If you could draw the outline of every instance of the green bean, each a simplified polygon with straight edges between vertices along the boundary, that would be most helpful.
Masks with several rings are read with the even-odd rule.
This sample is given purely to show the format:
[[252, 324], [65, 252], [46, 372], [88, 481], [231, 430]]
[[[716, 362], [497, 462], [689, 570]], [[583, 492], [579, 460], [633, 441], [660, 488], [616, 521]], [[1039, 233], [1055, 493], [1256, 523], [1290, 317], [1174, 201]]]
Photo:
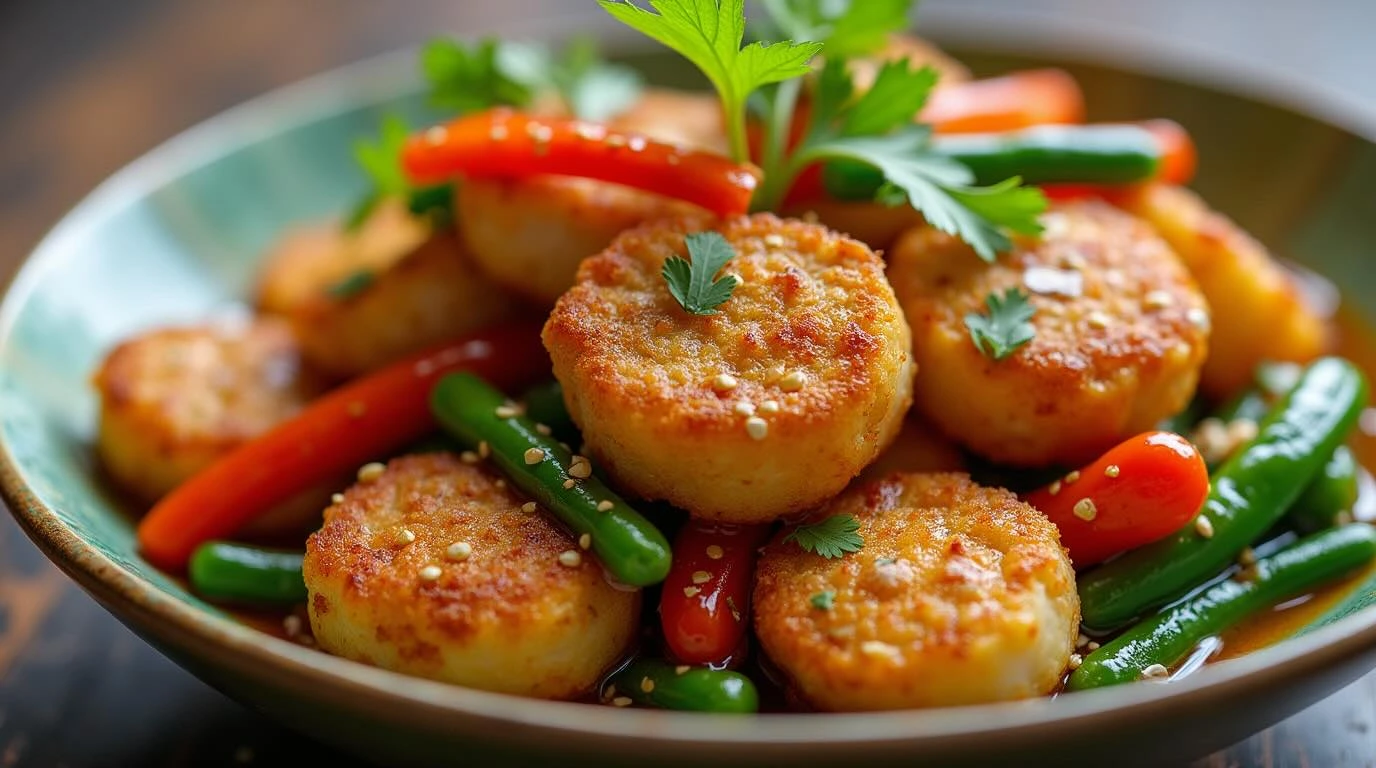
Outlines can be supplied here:
[[222, 541], [211, 541], [199, 546], [194, 552], [189, 563], [189, 578], [194, 591], [207, 599], [234, 602], [272, 604], [287, 604], [304, 602], [308, 596], [302, 573], [303, 554], [298, 551], [275, 550]]
[[739, 673], [702, 667], [673, 666], [663, 661], [639, 658], [617, 672], [609, 680], [610, 687], [604, 690], [605, 697], [615, 702], [619, 697], [625, 697], [637, 704], [665, 709], [721, 713], [751, 713], [759, 711], [758, 692], [749, 678]]
[[1351, 512], [1357, 499], [1360, 467], [1351, 449], [1342, 444], [1333, 453], [1320, 472], [1305, 488], [1301, 495], [1287, 512], [1285, 519], [1290, 526], [1302, 533], [1309, 533], [1338, 525], [1343, 514]]
[[664, 534], [590, 473], [591, 463], [574, 464], [571, 451], [552, 437], [540, 434], [534, 421], [509, 406], [500, 392], [478, 377], [468, 373], [455, 373], [444, 376], [432, 390], [431, 407], [441, 425], [463, 440], [475, 445], [486, 441], [494, 462], [516, 485], [580, 536], [589, 535], [592, 549], [609, 572], [620, 581], [633, 586], [646, 586], [663, 581], [671, 565], [671, 549]]
[[533, 421], [548, 426], [553, 436], [566, 442], [575, 442], [579, 437], [579, 431], [568, 412], [564, 401], [561, 383], [552, 379], [528, 389], [523, 397], [527, 416]]
[[1139, 680], [1151, 665], [1168, 668], [1185, 658], [1199, 642], [1234, 625], [1242, 619], [1290, 597], [1310, 591], [1371, 561], [1376, 555], [1376, 529], [1361, 522], [1324, 531], [1302, 539], [1271, 556], [1258, 560], [1249, 578], [1224, 580], [1199, 595], [1165, 610], [1131, 628], [1087, 656], [1068, 679], [1067, 690], [1081, 690]]
[[1307, 365], [1300, 379], [1259, 426], [1259, 435], [1232, 455], [1212, 477], [1211, 491], [1199, 515], [1208, 523], [1188, 526], [1170, 537], [1132, 551], [1084, 574], [1079, 580], [1083, 622], [1094, 631], [1115, 629], [1178, 597], [1221, 572], [1240, 552], [1278, 521], [1348, 433], [1366, 401], [1367, 386], [1364, 376], [1352, 363], [1337, 357], [1326, 357]]

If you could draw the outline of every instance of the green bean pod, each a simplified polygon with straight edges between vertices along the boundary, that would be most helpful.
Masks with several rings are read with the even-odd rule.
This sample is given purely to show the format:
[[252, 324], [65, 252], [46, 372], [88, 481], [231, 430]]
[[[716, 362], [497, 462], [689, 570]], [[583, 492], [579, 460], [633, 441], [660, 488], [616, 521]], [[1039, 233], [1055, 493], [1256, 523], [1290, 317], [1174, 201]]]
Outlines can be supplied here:
[[1357, 523], [1324, 531], [1299, 540], [1269, 557], [1258, 560], [1249, 580], [1230, 579], [1219, 583], [1194, 598], [1167, 609], [1129, 629], [1087, 656], [1067, 680], [1067, 690], [1083, 690], [1139, 680], [1144, 670], [1153, 664], [1168, 668], [1185, 658], [1200, 641], [1233, 626], [1248, 616], [1293, 596], [1300, 595], [1356, 569], [1376, 558], [1376, 530], [1367, 524]]
[[737, 672], [700, 667], [676, 667], [661, 660], [637, 659], [617, 672], [609, 680], [610, 687], [604, 689], [604, 697], [613, 701], [624, 696], [636, 704], [664, 709], [720, 713], [753, 713], [759, 710], [759, 697], [753, 682], [747, 677]]
[[198, 547], [191, 557], [188, 568], [190, 582], [194, 591], [207, 599], [230, 602], [266, 604], [291, 604], [304, 602], [308, 596], [302, 573], [303, 554], [298, 551], [275, 550], [222, 541], [210, 541]]
[[1180, 596], [1224, 570], [1242, 551], [1278, 521], [1349, 433], [1368, 397], [1365, 376], [1350, 362], [1333, 356], [1311, 362], [1295, 385], [1260, 423], [1258, 436], [1236, 452], [1213, 474], [1210, 493], [1199, 515], [1208, 519], [1208, 526], [1188, 526], [1170, 537], [1130, 552], [1088, 572], [1078, 579], [1084, 625], [1094, 630], [1113, 630]]
[[1339, 525], [1341, 515], [1351, 512], [1358, 496], [1360, 467], [1351, 449], [1345, 445], [1340, 445], [1333, 453], [1320, 472], [1305, 488], [1301, 495], [1286, 513], [1285, 520], [1291, 527], [1302, 533], [1309, 533]]
[[552, 379], [528, 389], [523, 396], [527, 416], [534, 422], [548, 426], [553, 436], [568, 443], [578, 439], [579, 431], [568, 412], [564, 401], [562, 387], [558, 381]]
[[487, 442], [494, 462], [517, 486], [579, 535], [588, 534], [592, 550], [611, 574], [620, 581], [631, 586], [646, 586], [662, 582], [671, 567], [671, 548], [664, 535], [595, 476], [579, 478], [569, 474], [573, 466], [572, 453], [551, 436], [542, 435], [532, 420], [521, 413], [508, 411], [505, 396], [480, 378], [466, 372], [445, 375], [432, 390], [431, 407], [440, 424], [459, 438], [473, 444]]

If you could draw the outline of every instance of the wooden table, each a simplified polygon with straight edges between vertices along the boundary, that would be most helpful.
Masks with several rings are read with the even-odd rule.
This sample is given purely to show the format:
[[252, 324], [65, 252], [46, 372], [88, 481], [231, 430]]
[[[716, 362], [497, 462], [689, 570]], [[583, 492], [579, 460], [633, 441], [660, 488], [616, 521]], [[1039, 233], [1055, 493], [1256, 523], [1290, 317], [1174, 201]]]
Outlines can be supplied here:
[[[8, 274], [49, 225], [106, 175], [171, 134], [250, 96], [336, 64], [422, 40], [437, 31], [482, 27], [491, 14], [537, 13], [550, 0], [503, 0], [502, 4], [446, 0], [410, 0], [401, 14], [395, 4], [364, 0], [335, 0], [327, 4], [257, 0], [176, 4], [169, 0], [121, 0], [117, 2], [46, 1], [0, 3], [0, 179], [0, 274]], [[358, 764], [298, 736], [233, 703], [171, 663], [134, 636], [45, 561], [7, 516], [0, 516], [0, 766], [168, 766], [299, 765], [304, 758], [322, 758], [339, 767]], [[1376, 677], [1375, 673], [1302, 714], [1195, 765], [1222, 768], [1261, 766], [1351, 766], [1376, 764]]]

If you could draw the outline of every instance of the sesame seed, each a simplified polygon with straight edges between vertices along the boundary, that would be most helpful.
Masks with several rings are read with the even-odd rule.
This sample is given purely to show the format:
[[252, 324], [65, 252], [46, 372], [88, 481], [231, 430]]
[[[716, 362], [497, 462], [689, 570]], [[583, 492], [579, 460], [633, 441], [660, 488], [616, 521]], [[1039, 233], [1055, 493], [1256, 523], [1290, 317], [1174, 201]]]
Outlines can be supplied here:
[[466, 450], [460, 453], [460, 458], [463, 463], [470, 464], [476, 464], [479, 460], [478, 455], [472, 451]]
[[771, 384], [784, 376], [785, 372], [784, 366], [781, 364], [776, 364], [767, 371], [766, 376], [766, 382]]
[[521, 507], [521, 511], [527, 514], [532, 514], [536, 512], [538, 508], [536, 502], [532, 501], [524, 503]]
[[1081, 474], [1078, 470], [1069, 472], [1065, 477], [1064, 481], [1067, 485], [1075, 482], [1080, 478]]
[[1140, 676], [1142, 680], [1155, 679], [1160, 679], [1168, 677], [1169, 673], [1168, 668], [1158, 663], [1149, 665], [1141, 670]]
[[345, 500], [345, 496], [341, 493], [335, 493], [331, 496], [331, 500], [333, 504], [342, 504]]
[[701, 591], [698, 587], [692, 586], [686, 587], [682, 590], [685, 597], [690, 598], [697, 596]]
[[1062, 483], [1059, 479], [1054, 481], [1048, 486], [1048, 491], [1052, 496], [1058, 495], [1062, 487]]
[[571, 489], [577, 485], [577, 480], [571, 478], [567, 478], [562, 484], [563, 489]]
[[691, 579], [694, 584], [703, 584], [711, 580], [712, 576], [709, 572], [702, 570], [697, 570], [691, 575]]
[[1098, 329], [1106, 329], [1111, 323], [1111, 317], [1102, 311], [1096, 310], [1086, 315], [1086, 322], [1090, 327]]
[[397, 534], [397, 540], [403, 544], [408, 544], [414, 542], [417, 536], [410, 529], [402, 528]]
[[544, 449], [533, 447], [526, 450], [523, 455], [525, 464], [530, 465], [535, 465], [541, 463], [544, 459], [546, 455]]
[[647, 676], [642, 678], [640, 685], [640, 690], [645, 693], [649, 693], [653, 691], [655, 687], [654, 681]]
[[830, 628], [828, 631], [828, 635], [836, 639], [847, 639], [855, 636], [856, 630], [853, 625], [845, 625]]
[[1073, 505], [1073, 513], [1076, 517], [1086, 521], [1091, 521], [1095, 519], [1097, 515], [1097, 509], [1093, 501], [1088, 498], [1082, 498]]
[[1121, 470], [1118, 465], [1114, 464], [1115, 465], [1109, 465], [1105, 468], [1104, 473], [1106, 477], [1113, 478], [1119, 477]]
[[1077, 648], [1083, 648], [1090, 642], [1090, 638], [1083, 633], [1079, 633], [1077, 638], [1076, 645]]
[[360, 401], [351, 401], [347, 406], [347, 412], [349, 416], [356, 418], [363, 416], [366, 412], [366, 405]]
[[625, 708], [631, 705], [632, 701], [629, 697], [619, 696], [612, 699], [613, 706]]
[[463, 561], [469, 558], [472, 553], [472, 547], [467, 541], [460, 541], [450, 544], [446, 550], [446, 557], [451, 560], [456, 561]]
[[709, 558], [715, 560], [721, 559], [724, 555], [724, 551], [722, 547], [718, 545], [713, 544], [707, 546], [705, 551]]
[[770, 399], [762, 402], [759, 407], [759, 412], [767, 414], [773, 414], [779, 411], [780, 407], [777, 401]]
[[578, 540], [578, 545], [582, 550], [587, 550], [591, 547], [592, 541], [591, 533], [583, 533]]
[[582, 559], [581, 553], [576, 550], [567, 550], [560, 553], [558, 557], [558, 562], [565, 567], [574, 568], [581, 565]]
[[715, 390], [719, 392], [729, 391], [736, 388], [739, 382], [734, 376], [726, 373], [719, 373], [711, 380], [711, 387]]
[[437, 125], [428, 129], [425, 133], [425, 138], [429, 143], [438, 145], [444, 143], [447, 137], [447, 129], [441, 125]]
[[687, 665], [680, 665], [675, 667], [675, 673], [678, 675], [682, 675], [687, 673], [691, 668]]
[[1144, 306], [1148, 309], [1162, 309], [1171, 306], [1174, 300], [1171, 294], [1167, 292], [1159, 290], [1155, 290], [1148, 293], [1144, 298]]
[[602, 512], [606, 512], [611, 510], [614, 506], [613, 502], [607, 500], [603, 500], [598, 503], [596, 507], [597, 511]]
[[752, 403], [745, 401], [739, 401], [734, 404], [733, 409], [736, 414], [749, 417], [754, 415], [756, 408]]
[[784, 238], [780, 235], [776, 233], [772, 233], [764, 236], [764, 241], [767, 246], [777, 248], [782, 247], [785, 243]]
[[479, 457], [485, 459], [489, 457], [491, 452], [489, 443], [484, 440], [478, 443], [478, 453]]
[[1229, 422], [1226, 429], [1227, 438], [1231, 446], [1230, 452], [1255, 439], [1259, 433], [1258, 423], [1250, 419], [1240, 418]]
[[494, 414], [497, 418], [506, 419], [512, 418], [518, 415], [519, 411], [515, 406], [508, 404], [504, 404], [494, 409]]
[[1200, 513], [1194, 520], [1194, 527], [1197, 533], [1202, 537], [1206, 539], [1212, 538], [1214, 534], [1214, 528], [1210, 518]]
[[884, 641], [863, 641], [860, 645], [861, 652], [868, 655], [896, 657], [899, 653], [898, 649], [894, 646]]
[[572, 477], [580, 479], [585, 479], [591, 476], [592, 472], [591, 462], [586, 457], [579, 455], [574, 455], [567, 473]]
[[358, 470], [357, 476], [358, 482], [370, 483], [378, 479], [385, 471], [385, 465], [379, 462], [371, 462], [364, 465]]
[[552, 434], [552, 430], [548, 425], [541, 423], [536, 423], [535, 426], [537, 433], [543, 436], [548, 436]]
[[1255, 552], [1249, 547], [1242, 550], [1238, 557], [1238, 562], [1245, 566], [1255, 565], [1256, 561]]
[[1211, 325], [1211, 318], [1208, 311], [1199, 307], [1194, 307], [1187, 311], [1186, 316], [1188, 321], [1197, 327], [1204, 330], [1208, 330]]
[[286, 616], [283, 620], [283, 625], [284, 631], [288, 638], [294, 638], [302, 632], [302, 621], [300, 617], [294, 614]]
[[1081, 655], [1073, 652], [1069, 658], [1069, 668], [1073, 670], [1077, 669], [1082, 665], [1083, 659]]
[[768, 423], [763, 419], [757, 416], [753, 416], [746, 419], [745, 424], [746, 431], [751, 438], [755, 440], [762, 440], [768, 435]]
[[783, 376], [779, 382], [780, 388], [786, 392], [795, 392], [802, 389], [807, 382], [807, 377], [805, 373], [801, 371], [794, 370]]
[[438, 580], [442, 574], [442, 570], [439, 566], [431, 564], [421, 568], [418, 575], [421, 580], [427, 582], [432, 582]]
[[1097, 650], [1102, 646], [1096, 641], [1091, 640], [1085, 646], [1087, 650], [1091, 652]]

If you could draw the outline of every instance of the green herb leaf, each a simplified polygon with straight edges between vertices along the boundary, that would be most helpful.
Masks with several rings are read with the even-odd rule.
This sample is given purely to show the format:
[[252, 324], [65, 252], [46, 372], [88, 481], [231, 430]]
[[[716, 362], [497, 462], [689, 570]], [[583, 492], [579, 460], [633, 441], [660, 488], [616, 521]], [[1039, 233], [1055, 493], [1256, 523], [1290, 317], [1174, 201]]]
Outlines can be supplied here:
[[881, 135], [911, 125], [926, 102], [940, 75], [931, 66], [911, 67], [907, 59], [884, 63], [879, 70], [872, 85], [845, 113], [841, 128], [842, 135]]
[[989, 315], [970, 313], [965, 316], [964, 322], [976, 347], [985, 355], [997, 361], [1005, 359], [1017, 349], [1034, 338], [1035, 329], [1028, 321], [1034, 316], [1034, 309], [1028, 302], [1029, 295], [1016, 288], [1010, 288], [1000, 296], [991, 292], [986, 298]]
[[369, 270], [359, 270], [354, 272], [327, 288], [326, 293], [333, 298], [346, 299], [356, 295], [367, 289], [375, 280], [375, 275]]
[[745, 29], [744, 0], [650, 0], [651, 12], [627, 0], [599, 0], [599, 4], [616, 19], [679, 53], [696, 65], [713, 84], [723, 102], [733, 158], [739, 162], [749, 161], [749, 153], [745, 135], [745, 104], [751, 93], [761, 86], [801, 76], [809, 71], [808, 63], [821, 48], [821, 43], [795, 43], [791, 41], [770, 44], [756, 42], [742, 48]]
[[661, 273], [667, 284], [671, 294], [686, 311], [695, 315], [712, 315], [731, 295], [739, 281], [733, 274], [713, 280], [714, 276], [736, 253], [720, 232], [709, 231], [686, 235], [685, 240], [691, 262], [675, 255], [666, 260]]
[[626, 66], [610, 64], [600, 59], [595, 41], [589, 38], [578, 38], [570, 43], [561, 61], [551, 71], [550, 78], [569, 111], [580, 119], [602, 121], [611, 118], [631, 105], [638, 97], [642, 89], [642, 81], [636, 70]]
[[520, 48], [512, 48], [493, 39], [485, 39], [468, 45], [449, 39], [436, 39], [427, 44], [421, 52], [421, 69], [430, 86], [429, 98], [433, 105], [462, 113], [484, 109], [497, 105], [523, 106], [529, 104], [535, 93], [527, 79], [531, 73], [520, 76]]
[[794, 542], [803, 550], [817, 554], [826, 559], [838, 558], [847, 553], [860, 551], [864, 546], [863, 538], [858, 534], [859, 524], [852, 515], [834, 515], [819, 522], [797, 526], [782, 539], [783, 543]]
[[813, 608], [824, 611], [830, 611], [834, 606], [835, 591], [824, 591], [811, 595], [810, 602]]
[[765, 0], [764, 6], [771, 19], [785, 36], [798, 40], [809, 39], [823, 42], [829, 58], [865, 56], [885, 47], [890, 34], [906, 29], [913, 0]]

